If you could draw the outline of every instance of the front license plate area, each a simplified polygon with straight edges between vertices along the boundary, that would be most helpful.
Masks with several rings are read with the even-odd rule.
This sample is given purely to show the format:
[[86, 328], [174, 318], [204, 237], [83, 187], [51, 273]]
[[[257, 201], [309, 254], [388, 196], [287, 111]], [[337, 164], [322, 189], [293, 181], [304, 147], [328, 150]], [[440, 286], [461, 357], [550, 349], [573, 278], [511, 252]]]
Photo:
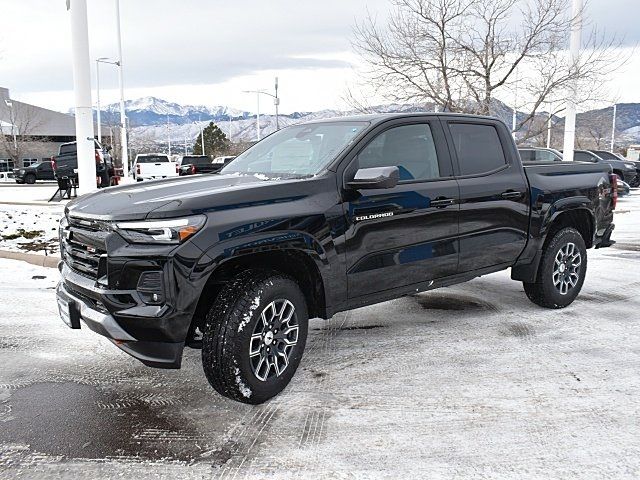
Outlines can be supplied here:
[[68, 326], [73, 329], [80, 329], [80, 313], [76, 303], [72, 301], [68, 302], [60, 298], [58, 298], [57, 302], [60, 316], [63, 322]]

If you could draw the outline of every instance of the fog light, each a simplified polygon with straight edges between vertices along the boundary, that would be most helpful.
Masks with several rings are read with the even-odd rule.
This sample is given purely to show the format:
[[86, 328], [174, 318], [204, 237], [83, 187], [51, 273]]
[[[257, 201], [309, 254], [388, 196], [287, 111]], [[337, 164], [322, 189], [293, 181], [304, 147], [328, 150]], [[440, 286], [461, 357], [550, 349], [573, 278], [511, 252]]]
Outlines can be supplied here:
[[161, 304], [164, 300], [164, 294], [163, 275], [161, 271], [148, 271], [141, 274], [138, 281], [137, 289], [143, 301], [148, 304]]

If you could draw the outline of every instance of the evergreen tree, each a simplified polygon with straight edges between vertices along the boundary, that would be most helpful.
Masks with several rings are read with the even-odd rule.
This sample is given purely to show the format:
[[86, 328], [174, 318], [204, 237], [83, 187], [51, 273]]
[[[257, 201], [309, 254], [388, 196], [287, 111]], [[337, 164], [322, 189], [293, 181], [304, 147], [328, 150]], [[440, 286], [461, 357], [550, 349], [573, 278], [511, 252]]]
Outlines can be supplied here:
[[[230, 144], [229, 140], [219, 127], [212, 122], [210, 122], [208, 126], [204, 128], [203, 132], [205, 148], [204, 151], [205, 154], [212, 157], [222, 155], [228, 151]], [[193, 150], [193, 155], [202, 155], [202, 136], [198, 134]]]

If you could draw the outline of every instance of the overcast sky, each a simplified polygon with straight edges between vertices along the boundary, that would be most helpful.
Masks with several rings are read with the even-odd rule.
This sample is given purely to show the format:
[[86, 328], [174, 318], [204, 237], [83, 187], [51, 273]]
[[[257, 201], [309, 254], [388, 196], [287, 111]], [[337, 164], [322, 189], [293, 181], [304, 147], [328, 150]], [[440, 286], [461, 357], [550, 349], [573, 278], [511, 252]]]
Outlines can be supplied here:
[[[246, 110], [255, 111], [255, 96], [242, 93], [245, 89], [271, 88], [276, 74], [280, 79], [283, 112], [345, 107], [342, 99], [346, 85], [354, 82], [353, 63], [357, 60], [351, 52], [350, 41], [353, 24], [369, 11], [383, 18], [390, 5], [388, 0], [121, 0], [125, 86], [127, 99], [151, 95], [186, 104], [225, 105]], [[70, 29], [64, 0], [0, 0], [0, 15], [3, 19], [0, 31], [0, 85], [10, 89], [12, 97], [65, 112], [73, 104]], [[590, 21], [602, 30], [623, 35], [628, 46], [640, 41], [640, 0], [591, 0], [589, 7]], [[116, 56], [114, 0], [88, 0], [91, 58]], [[611, 82], [611, 89], [620, 101], [640, 102], [640, 51]], [[117, 100], [117, 77], [113, 67], [102, 65], [101, 70], [101, 100], [103, 104]], [[273, 106], [264, 104], [263, 111], [270, 112]]]

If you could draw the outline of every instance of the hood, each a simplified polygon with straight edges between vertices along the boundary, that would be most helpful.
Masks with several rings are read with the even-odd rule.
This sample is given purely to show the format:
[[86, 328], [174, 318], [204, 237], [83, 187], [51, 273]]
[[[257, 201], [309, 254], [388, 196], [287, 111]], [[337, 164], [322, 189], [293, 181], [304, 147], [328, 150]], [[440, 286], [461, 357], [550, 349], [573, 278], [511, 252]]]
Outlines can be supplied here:
[[[148, 218], [166, 218], [203, 213], [220, 209], [236, 208], [250, 206], [252, 202], [277, 201], [286, 201], [286, 196], [295, 195], [295, 184], [308, 181], [308, 179], [272, 179], [260, 174], [241, 174], [219, 175], [205, 174], [144, 182], [108, 188], [80, 197], [67, 205], [66, 212], [72, 216], [106, 220], [138, 220]], [[290, 188], [282, 188], [288, 184]]]

